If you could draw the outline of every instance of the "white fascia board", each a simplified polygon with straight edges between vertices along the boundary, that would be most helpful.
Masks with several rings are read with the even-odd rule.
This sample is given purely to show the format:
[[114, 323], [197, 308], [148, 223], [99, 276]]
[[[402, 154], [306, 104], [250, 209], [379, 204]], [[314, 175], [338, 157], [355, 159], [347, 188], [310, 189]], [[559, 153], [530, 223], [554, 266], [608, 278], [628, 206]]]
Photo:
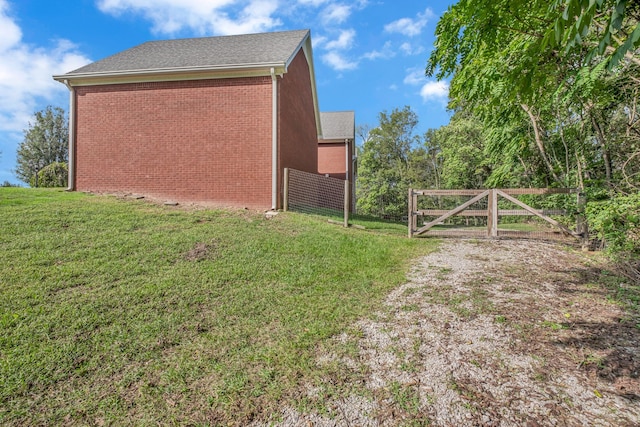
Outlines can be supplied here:
[[151, 69], [126, 71], [66, 74], [62, 75], [54, 75], [53, 79], [60, 82], [68, 81], [71, 86], [84, 86], [131, 83], [176, 81], [232, 78], [249, 77], [270, 76], [272, 68], [281, 73], [286, 72], [286, 66], [282, 63], [275, 64], [250, 64], [238, 66], [206, 67], [193, 67], [162, 69]]

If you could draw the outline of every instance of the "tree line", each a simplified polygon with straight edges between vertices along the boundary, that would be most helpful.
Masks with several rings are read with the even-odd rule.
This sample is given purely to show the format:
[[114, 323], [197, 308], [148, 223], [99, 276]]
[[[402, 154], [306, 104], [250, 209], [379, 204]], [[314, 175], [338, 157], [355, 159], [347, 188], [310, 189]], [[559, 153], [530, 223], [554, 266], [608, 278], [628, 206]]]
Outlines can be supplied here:
[[[549, 187], [583, 187], [590, 199], [587, 213], [593, 228], [614, 252], [631, 257], [640, 255], [640, 110], [640, 2], [619, 0], [459, 0], [444, 13], [437, 24], [435, 46], [428, 59], [425, 75], [450, 79], [449, 109], [454, 113], [449, 124], [416, 137], [410, 132], [418, 120], [408, 107], [379, 114], [379, 124], [364, 135], [359, 164], [359, 208], [366, 213], [383, 194], [399, 204], [409, 186], [431, 188]], [[406, 202], [395, 210], [405, 210]]]

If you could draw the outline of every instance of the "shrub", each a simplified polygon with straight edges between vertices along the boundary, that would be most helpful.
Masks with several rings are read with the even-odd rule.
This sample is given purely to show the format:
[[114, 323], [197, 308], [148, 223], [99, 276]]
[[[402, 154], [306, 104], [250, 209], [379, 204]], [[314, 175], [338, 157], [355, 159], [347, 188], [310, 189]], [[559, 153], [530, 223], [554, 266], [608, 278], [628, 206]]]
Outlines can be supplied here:
[[618, 195], [605, 200], [589, 203], [586, 210], [587, 220], [592, 231], [596, 232], [599, 238], [603, 240], [606, 250], [615, 257], [632, 258], [640, 256], [640, 193], [628, 195]]
[[37, 175], [37, 183], [34, 176], [30, 181], [30, 187], [66, 187], [68, 182], [68, 168], [67, 163], [61, 162], [55, 162], [46, 166], [39, 171]]

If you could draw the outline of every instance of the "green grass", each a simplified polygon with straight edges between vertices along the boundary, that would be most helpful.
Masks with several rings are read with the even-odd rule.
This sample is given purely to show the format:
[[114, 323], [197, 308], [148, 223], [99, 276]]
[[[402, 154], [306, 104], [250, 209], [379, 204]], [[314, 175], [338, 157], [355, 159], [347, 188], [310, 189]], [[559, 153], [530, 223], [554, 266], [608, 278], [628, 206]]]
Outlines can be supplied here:
[[[406, 236], [408, 235], [408, 225], [406, 222], [394, 221], [366, 215], [361, 215], [350, 213], [348, 221], [351, 226], [361, 227], [362, 229], [379, 233]], [[326, 217], [328, 219], [341, 224], [344, 220], [343, 212], [341, 211], [324, 210], [324, 212], [318, 212], [322, 210], [316, 210], [313, 214]]]
[[0, 188], [0, 425], [245, 424], [255, 418], [268, 417], [281, 404], [299, 402], [298, 387], [325, 374], [314, 361], [314, 353], [359, 318], [376, 309], [385, 295], [404, 280], [410, 260], [433, 249], [433, 241], [338, 227], [321, 218], [290, 213], [281, 214], [269, 220], [254, 212], [221, 210], [189, 210], [135, 201], [41, 189]]
[[408, 224], [396, 221], [383, 219], [361, 215], [350, 215], [350, 224], [360, 225], [364, 227], [368, 230], [372, 230], [377, 232], [397, 235], [404, 236], [408, 236]]

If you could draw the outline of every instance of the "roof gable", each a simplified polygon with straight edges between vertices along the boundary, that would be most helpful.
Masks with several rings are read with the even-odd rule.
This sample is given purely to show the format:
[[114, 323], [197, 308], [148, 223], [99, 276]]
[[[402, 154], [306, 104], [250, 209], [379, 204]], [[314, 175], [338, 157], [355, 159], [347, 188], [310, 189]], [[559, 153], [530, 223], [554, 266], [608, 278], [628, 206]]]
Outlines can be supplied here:
[[355, 135], [355, 115], [353, 111], [343, 111], [339, 112], [320, 112], [320, 118], [322, 130], [322, 140], [337, 140], [354, 139]]
[[310, 30], [287, 31], [227, 36], [167, 40], [147, 42], [64, 74], [52, 76], [56, 80], [65, 84], [71, 91], [73, 87], [80, 86], [153, 82], [261, 76], [271, 76], [275, 83], [277, 76], [282, 78], [288, 67], [301, 49], [308, 63], [317, 130], [320, 135], [322, 127], [319, 114]]
[[225, 69], [279, 66], [286, 67], [309, 36], [309, 30], [297, 30], [280, 32], [226, 36], [153, 41], [147, 42], [87, 65], [55, 78], [70, 78], [75, 76], [96, 74], [103, 75], [121, 75], [157, 71], [190, 71], [206, 69]]

